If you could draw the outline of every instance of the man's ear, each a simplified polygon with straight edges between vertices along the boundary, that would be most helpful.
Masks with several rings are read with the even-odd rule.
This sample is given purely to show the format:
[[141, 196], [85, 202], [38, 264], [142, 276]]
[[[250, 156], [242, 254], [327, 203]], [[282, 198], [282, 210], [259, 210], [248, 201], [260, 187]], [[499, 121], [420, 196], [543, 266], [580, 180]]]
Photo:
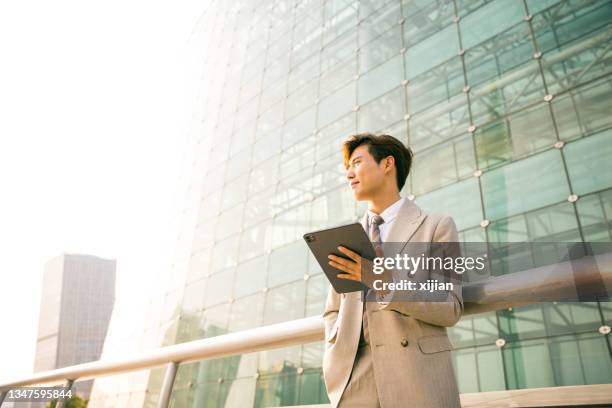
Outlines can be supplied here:
[[395, 165], [395, 158], [392, 156], [387, 156], [385, 159], [385, 171], [390, 171], [392, 170], [394, 165]]

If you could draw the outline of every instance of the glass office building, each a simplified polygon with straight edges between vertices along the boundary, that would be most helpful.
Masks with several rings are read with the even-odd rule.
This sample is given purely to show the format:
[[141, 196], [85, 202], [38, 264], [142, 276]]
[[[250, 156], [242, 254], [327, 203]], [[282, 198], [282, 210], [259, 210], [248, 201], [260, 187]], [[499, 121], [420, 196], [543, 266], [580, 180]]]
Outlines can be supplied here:
[[[593, 1], [525, 0], [360, 0], [270, 1], [213, 1], [199, 27], [207, 38], [202, 131], [189, 213], [193, 222], [186, 221], [170, 283], [162, 296], [155, 296], [146, 324], [145, 336], [160, 346], [321, 314], [329, 285], [302, 242], [304, 232], [351, 222], [362, 215], [366, 205], [355, 202], [345, 179], [339, 145], [350, 134], [365, 131], [388, 133], [406, 142], [415, 152], [414, 168], [402, 193], [427, 211], [452, 214], [464, 241], [568, 241], [573, 242], [612, 241], [612, 3], [608, 0]], [[612, 382], [611, 338], [598, 330], [612, 321], [612, 306], [603, 302], [541, 304], [464, 317], [449, 333], [461, 393]], [[321, 374], [322, 342], [180, 366], [172, 397], [175, 407], [244, 407], [285, 406], [328, 402]], [[155, 406], [164, 369], [156, 369], [125, 383], [116, 393], [93, 399], [93, 406]]]

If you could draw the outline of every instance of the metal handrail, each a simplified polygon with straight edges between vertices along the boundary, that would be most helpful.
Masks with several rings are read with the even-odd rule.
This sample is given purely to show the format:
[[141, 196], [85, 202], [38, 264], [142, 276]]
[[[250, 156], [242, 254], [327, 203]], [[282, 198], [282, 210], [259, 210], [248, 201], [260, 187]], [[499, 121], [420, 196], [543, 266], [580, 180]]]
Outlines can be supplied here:
[[[59, 383], [68, 380], [81, 380], [157, 367], [166, 364], [167, 368], [158, 407], [167, 408], [177, 367], [179, 364], [279, 348], [320, 341], [324, 340], [324, 320], [320, 315], [227, 334], [145, 351], [133, 357], [105, 361], [101, 360], [33, 374], [22, 379], [0, 384], [0, 405], [9, 389], [23, 386]], [[607, 288], [612, 288], [612, 254], [603, 254], [541, 267], [463, 285], [464, 299], [469, 299], [464, 304], [464, 315], [477, 314], [521, 305], [539, 303], [535, 295], [541, 295], [546, 301], [551, 300], [557, 295], [561, 301], [569, 293], [575, 293], [578, 286], [590, 286], [593, 282], [600, 282]]]

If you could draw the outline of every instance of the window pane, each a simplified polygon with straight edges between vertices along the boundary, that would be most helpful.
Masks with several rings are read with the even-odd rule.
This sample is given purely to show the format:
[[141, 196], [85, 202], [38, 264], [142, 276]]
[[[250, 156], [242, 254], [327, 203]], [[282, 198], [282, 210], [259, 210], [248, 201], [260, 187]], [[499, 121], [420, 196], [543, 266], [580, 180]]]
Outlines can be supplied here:
[[571, 302], [569, 303], [546, 303], [541, 305], [544, 313], [544, 318], [549, 336], [583, 332], [590, 332], [595, 327], [599, 327], [601, 320], [599, 313], [597, 302]]
[[532, 59], [534, 51], [530, 34], [528, 22], [521, 22], [497, 36], [495, 36], [480, 44], [468, 50], [464, 57], [468, 84], [473, 87], [478, 84], [490, 82], [499, 77], [504, 73]]
[[543, 311], [541, 305], [531, 305], [510, 310], [502, 310], [498, 311], [499, 321], [500, 336], [507, 341], [514, 342], [520, 340], [546, 336]]
[[281, 374], [263, 375], [258, 377], [255, 395], [255, 408], [279, 407], [284, 406], [293, 406], [297, 403], [298, 391], [298, 386], [299, 376], [294, 373], [290, 374]]
[[263, 255], [246, 262], [241, 263], [237, 268], [233, 294], [233, 298], [240, 298], [246, 295], [261, 291], [266, 286], [267, 268], [267, 255]]
[[522, 2], [492, 1], [467, 16], [460, 21], [460, 25], [462, 37], [463, 48], [468, 49], [479, 43], [499, 34], [522, 20], [526, 14]]
[[[557, 94], [606, 75], [610, 73], [612, 69], [611, 64], [607, 63], [612, 52], [608, 46], [609, 40], [609, 34], [607, 26], [592, 34], [592, 27], [587, 26], [589, 31], [587, 35], [557, 49], [545, 52], [542, 58], [546, 67], [544, 74], [550, 94]], [[594, 15], [590, 22], [596, 26], [607, 20], [602, 16]], [[546, 31], [547, 37], [552, 39], [556, 38], [551, 31]], [[608, 14], [612, 14], [612, 5], [608, 4]], [[612, 15], [608, 19], [612, 19]]]
[[[238, 205], [221, 213], [218, 217], [215, 233], [215, 238], [219, 240], [224, 239], [240, 232], [242, 217], [244, 210], [244, 204], [238, 204]], [[243, 187], [243, 193], [246, 187], [246, 183], [239, 183], [235, 185], [233, 192], [236, 192], [235, 188], [239, 187]], [[224, 190], [228, 199], [235, 199], [231, 196], [234, 194]], [[242, 179], [246, 181], [246, 178]]]
[[309, 205], [303, 205], [279, 214], [274, 220], [271, 228], [268, 233], [269, 244], [271, 248], [277, 248], [281, 246], [301, 240], [304, 232], [304, 228], [309, 222], [308, 216], [310, 211]]
[[359, 132], [377, 132], [386, 127], [403, 119], [405, 112], [405, 102], [403, 87], [399, 87], [394, 90], [360, 107], [358, 112], [359, 124]]
[[[220, 388], [219, 393], [221, 397], [217, 399], [218, 407], [230, 408], [249, 407], [253, 406], [255, 396], [256, 380], [253, 378], [239, 378], [237, 379], [227, 380], [220, 384]], [[192, 405], [195, 406], [207, 406], [205, 405]]]
[[[359, 68], [360, 72], [366, 72], [388, 60], [393, 57], [398, 55], [402, 47], [400, 26], [397, 25], [379, 36], [371, 38], [368, 43], [360, 47], [359, 56]], [[364, 40], [360, 34], [360, 42]]]
[[[303, 372], [301, 376], [299, 376], [299, 397], [298, 404], [302, 405], [311, 404], [316, 404], [328, 402], [326, 390], [321, 370], [317, 369], [318, 370], [307, 371]], [[323, 399], [322, 396], [326, 396]]]
[[351, 31], [346, 33], [323, 48], [321, 52], [321, 72], [324, 72], [345, 60], [350, 56], [355, 56], [355, 51], [357, 47], [357, 31]]
[[576, 216], [572, 204], [568, 202], [562, 202], [562, 203], [531, 212], [525, 215], [529, 232], [529, 241], [554, 242], [576, 242], [581, 241]]
[[357, 73], [357, 59], [355, 55], [351, 55], [345, 60], [341, 62], [322, 73], [320, 78], [319, 93], [319, 99], [322, 100], [347, 84], [351, 83], [355, 80], [355, 76]]
[[407, 49], [404, 55], [406, 71], [406, 79], [410, 80], [420, 74], [452, 58], [459, 58], [457, 54], [459, 50], [457, 28], [452, 24]]
[[607, 25], [612, 18], [612, 8], [609, 2], [604, 0], [599, 0], [585, 3], [581, 2], [558, 2], [558, 4], [545, 12], [535, 15], [532, 21], [532, 25], [539, 49], [544, 52], [544, 55], [548, 55], [551, 50], [567, 44], [587, 34], [591, 36], [594, 30]]
[[526, 63], [511, 71], [507, 71], [495, 79], [479, 85], [470, 90], [472, 112], [474, 123], [487, 123], [510, 113], [515, 112], [528, 105], [544, 99], [544, 88], [537, 61], [533, 60]]
[[404, 30], [404, 43], [406, 48], [413, 46], [415, 44], [425, 41], [438, 33], [446, 27], [453, 26], [454, 6], [452, 0], [425, 1], [419, 0], [403, 0], [402, 9], [405, 19], [403, 26]]
[[282, 147], [286, 148], [291, 146], [297, 142], [302, 138], [312, 132], [315, 127], [316, 106], [312, 106], [312, 107], [287, 121], [283, 128], [282, 143]]
[[208, 280], [205, 302], [206, 307], [229, 301], [231, 297], [234, 275], [234, 269], [232, 268], [227, 270], [211, 275]]
[[480, 392], [504, 390], [506, 389], [503, 369], [503, 360], [501, 350], [496, 346], [491, 346], [487, 347], [479, 347], [476, 355], [477, 359], [480, 387]]
[[315, 276], [310, 276], [307, 282], [306, 314], [306, 316], [313, 316], [322, 314], [325, 306], [325, 302], [330, 285], [327, 278], [323, 273]]
[[207, 278], [203, 278], [191, 284], [186, 287], [184, 292], [182, 306], [182, 311], [186, 313], [190, 313], [197, 312], [202, 310], [204, 306], [204, 301], [206, 289]]
[[553, 100], [553, 107], [557, 124], [559, 131], [560, 138], [565, 140], [572, 139], [585, 135], [590, 135], [606, 129], [612, 126], [612, 106], [609, 102], [612, 98], [612, 83], [606, 79], [606, 81], [596, 82], [570, 92], [557, 100]]
[[312, 81], [311, 81], [288, 95], [285, 104], [285, 119], [291, 118], [297, 115], [315, 103], [315, 99], [317, 98], [318, 82], [318, 78]]
[[472, 174], [475, 169], [473, 146], [471, 136], [467, 136], [459, 139], [455, 139], [450, 143], [428, 149], [415, 155], [414, 162], [414, 166], [412, 171], [413, 177], [413, 194], [418, 195], [438, 188], [456, 181], [459, 179]]
[[549, 108], [545, 103], [535, 107], [510, 116], [505, 119], [485, 125], [477, 129], [475, 137], [479, 166], [483, 170], [490, 167], [520, 158], [551, 147], [556, 141], [553, 124], [550, 115]]
[[264, 315], [264, 325], [266, 325], [303, 318], [305, 306], [305, 282], [302, 278], [302, 280], [283, 286], [268, 290], [266, 296]]
[[301, 239], [294, 243], [274, 250], [270, 256], [270, 263], [268, 279], [268, 287], [274, 287], [284, 283], [291, 282], [303, 278], [307, 270], [307, 252]]
[[506, 344], [503, 349], [505, 367], [508, 389], [536, 388], [541, 387], [550, 387], [555, 385], [553, 370], [547, 339], [541, 339], [537, 340], [529, 340]]
[[606, 342], [606, 338], [598, 333], [586, 333], [586, 334], [566, 336], [551, 339], [551, 358], [552, 356], [556, 376], [559, 380], [557, 385], [599, 384], [612, 382], [612, 363], [609, 357], [609, 352]]
[[383, 64], [360, 76], [358, 83], [358, 101], [360, 105], [365, 103], [383, 94], [400, 85], [402, 78], [402, 70], [401, 55], [398, 55]]
[[323, 44], [324, 46], [343, 34], [348, 31], [354, 32], [357, 25], [358, 17], [358, 5], [357, 1], [350, 2], [341, 0], [331, 0], [324, 3], [324, 16], [323, 39]]
[[[417, 76], [410, 80], [406, 88], [409, 114], [414, 114], [438, 104], [441, 102], [447, 102], [454, 96], [462, 92], [464, 85], [463, 69], [460, 58], [453, 58], [444, 63]], [[468, 103], [464, 98], [462, 99], [455, 99], [462, 101], [459, 103]]]
[[565, 179], [562, 161], [558, 150], [551, 150], [526, 159], [522, 160], [488, 172], [481, 177], [485, 207], [485, 213], [488, 219], [493, 220], [521, 213], [567, 199], [569, 195], [569, 190]]
[[261, 324], [263, 313], [264, 296], [262, 292], [236, 300], [231, 305], [231, 310], [228, 327], [228, 331], [231, 332], [246, 330], [260, 326]]
[[411, 147], [418, 151], [428, 147], [465, 133], [469, 126], [469, 116], [467, 102], [467, 97], [463, 92], [446, 101], [438, 103], [430, 108], [411, 117], [408, 122], [410, 143]]
[[276, 155], [267, 160], [260, 165], [252, 169], [249, 178], [249, 183], [248, 190], [249, 196], [262, 192], [274, 185], [275, 180], [272, 176], [278, 173], [280, 155]]
[[586, 194], [590, 192], [606, 189], [612, 186], [612, 129], [608, 131], [570, 143], [564, 148], [567, 165], [574, 193], [579, 194]]
[[217, 272], [229, 267], [235, 266], [237, 264], [238, 252], [238, 246], [239, 240], [235, 237], [231, 237], [221, 241], [216, 242], [212, 252], [212, 272]]
[[227, 325], [229, 317], [230, 307], [230, 303], [226, 303], [221, 305], [208, 308], [204, 311], [205, 333], [205, 337], [213, 337], [228, 333], [227, 332]]
[[416, 203], [427, 212], [436, 212], [448, 214], [452, 216], [459, 230], [467, 228], [479, 224], [482, 219], [478, 187], [478, 181], [474, 178], [470, 178], [416, 198]]
[[561, 0], [527, 0], [528, 9], [531, 14], [534, 14], [561, 2]]
[[312, 206], [312, 214], [311, 229], [315, 230], [330, 227], [330, 220], [334, 220], [334, 224], [338, 225], [353, 220], [356, 214], [355, 201], [350, 190], [344, 186], [315, 199]]
[[612, 242], [612, 190], [607, 190], [599, 194], [593, 194], [582, 198], [576, 203], [585, 242]]
[[359, 31], [359, 41], [361, 46], [366, 43], [379, 36], [389, 32], [389, 30], [396, 31], [394, 35], [400, 43], [400, 47], [397, 47], [396, 52], [401, 48], [401, 31], [399, 29], [398, 21], [400, 17], [400, 2], [396, 0], [387, 1], [383, 6], [382, 1], [360, 1], [360, 8], [359, 12], [361, 20], [358, 27]]
[[318, 117], [317, 122], [319, 127], [326, 125], [338, 118], [351, 111], [355, 104], [355, 86], [354, 82], [350, 82], [350, 83], [333, 94], [320, 101], [318, 108]]
[[452, 352], [453, 362], [453, 367], [455, 371], [455, 375], [460, 393], [471, 393], [479, 391], [478, 382], [478, 371], [477, 371], [475, 355], [473, 349], [467, 349], [465, 350], [460, 350]]
[[266, 238], [269, 234], [269, 230], [271, 227], [271, 221], [267, 221], [245, 231], [241, 234], [240, 241], [239, 259], [241, 262], [262, 254], [271, 248], [270, 243], [266, 242]]

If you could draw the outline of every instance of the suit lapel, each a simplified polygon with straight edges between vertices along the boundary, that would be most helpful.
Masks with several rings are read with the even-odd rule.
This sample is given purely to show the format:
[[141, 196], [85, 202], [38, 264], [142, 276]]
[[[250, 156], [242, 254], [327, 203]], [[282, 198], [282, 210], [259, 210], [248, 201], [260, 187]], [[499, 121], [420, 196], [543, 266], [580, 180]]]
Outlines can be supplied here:
[[419, 207], [410, 200], [406, 199], [400, 209], [397, 216], [392, 225], [387, 236], [386, 242], [401, 242], [408, 243], [418, 228], [426, 217], [422, 212]]
[[[406, 199], [400, 209], [392, 225], [386, 238], [385, 242], [408, 242], [426, 217], [422, 212], [419, 207], [410, 200]], [[366, 213], [362, 216], [361, 223], [367, 235], [368, 232], [367, 215], [367, 210]]]

